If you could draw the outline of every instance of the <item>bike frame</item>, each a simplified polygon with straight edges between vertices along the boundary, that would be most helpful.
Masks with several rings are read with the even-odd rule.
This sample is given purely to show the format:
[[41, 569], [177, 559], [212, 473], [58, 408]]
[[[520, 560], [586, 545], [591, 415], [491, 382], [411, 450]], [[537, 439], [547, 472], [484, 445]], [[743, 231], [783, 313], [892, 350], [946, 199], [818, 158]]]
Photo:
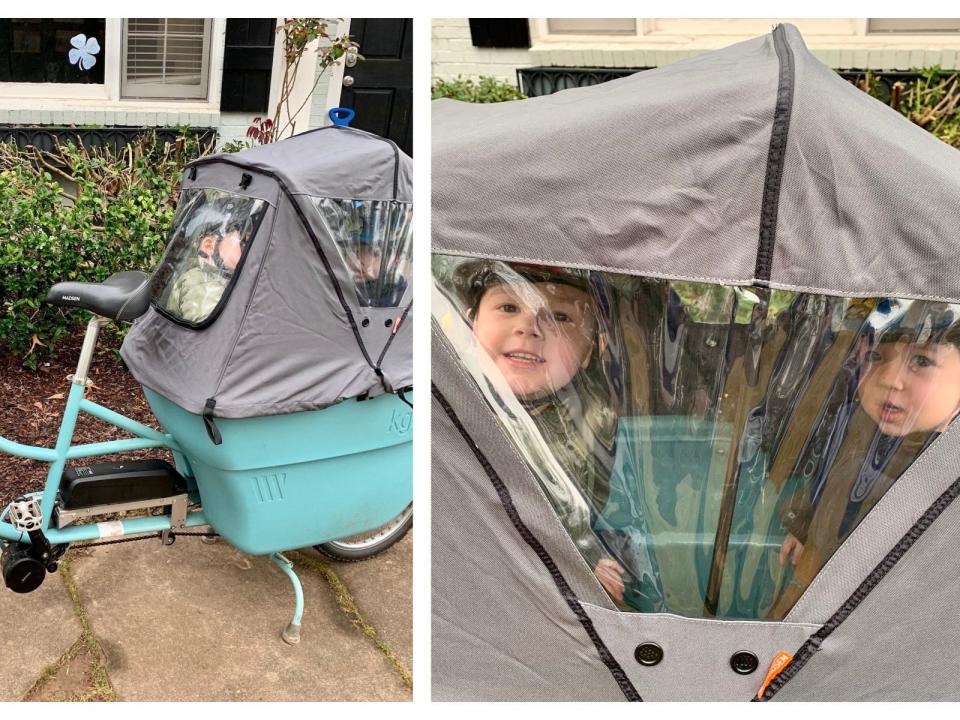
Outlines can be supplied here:
[[[67, 461], [80, 458], [120, 453], [151, 448], [164, 448], [173, 451], [178, 471], [190, 477], [189, 464], [171, 435], [155, 430], [85, 398], [84, 394], [89, 384], [88, 375], [100, 328], [108, 319], [95, 316], [89, 321], [75, 375], [71, 379], [71, 384], [55, 447], [49, 448], [19, 444], [0, 435], [0, 452], [50, 464], [41, 498], [42, 530], [48, 541], [54, 545], [111, 537], [111, 538], [207, 525], [203, 511], [189, 512], [182, 526], [174, 527], [171, 515], [140, 517], [121, 521], [74, 525], [59, 529], [50, 527], [62, 475]], [[137, 437], [127, 439], [73, 445], [72, 440], [81, 411]], [[0, 541], [30, 543], [28, 535], [17, 531], [9, 523], [0, 522]], [[6, 513], [5, 509], [0, 515], [0, 520]]]

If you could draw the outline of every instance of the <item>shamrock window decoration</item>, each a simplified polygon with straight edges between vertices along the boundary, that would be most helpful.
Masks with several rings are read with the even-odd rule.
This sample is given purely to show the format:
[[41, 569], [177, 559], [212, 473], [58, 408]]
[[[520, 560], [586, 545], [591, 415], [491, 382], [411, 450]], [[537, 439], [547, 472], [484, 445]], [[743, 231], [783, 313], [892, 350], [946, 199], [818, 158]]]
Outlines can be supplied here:
[[71, 38], [70, 42], [71, 48], [68, 54], [70, 63], [78, 66], [80, 70], [85, 71], [90, 69], [95, 65], [97, 60], [95, 56], [99, 53], [101, 49], [98, 41], [95, 37], [88, 38], [82, 33]]

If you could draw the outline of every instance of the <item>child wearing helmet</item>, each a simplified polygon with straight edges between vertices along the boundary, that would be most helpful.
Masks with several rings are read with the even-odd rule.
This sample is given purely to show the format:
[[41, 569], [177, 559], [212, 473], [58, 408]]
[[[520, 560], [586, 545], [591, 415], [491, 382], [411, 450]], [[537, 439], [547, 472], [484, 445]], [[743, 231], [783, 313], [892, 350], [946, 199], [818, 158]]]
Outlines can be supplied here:
[[610, 478], [614, 462], [617, 418], [608, 381], [600, 366], [606, 345], [589, 272], [481, 260], [464, 263], [455, 270], [454, 282], [475, 337], [535, 425], [553, 457], [573, 481], [578, 491], [569, 495], [562, 492], [547, 493], [564, 526], [604, 589], [620, 604], [637, 595], [660, 598], [654, 582], [645, 572], [641, 581], [614, 559], [596, 522], [610, 495]]
[[823, 458], [822, 483], [801, 487], [781, 506], [781, 518], [789, 533], [778, 554], [781, 565], [791, 562], [795, 576], [782, 594], [770, 615], [783, 618], [834, 552], [916, 458], [960, 412], [960, 306], [905, 300], [882, 300], [871, 315], [852, 359], [855, 371], [850, 377], [856, 388], [854, 401], [840, 413], [842, 419], [833, 435], [838, 440], [838, 449], [819, 453]]
[[186, 322], [197, 323], [204, 321], [220, 301], [242, 257], [246, 243], [245, 230], [251, 202], [245, 198], [214, 206], [216, 218], [205, 223], [198, 233], [196, 258], [174, 281], [164, 306], [166, 310]]

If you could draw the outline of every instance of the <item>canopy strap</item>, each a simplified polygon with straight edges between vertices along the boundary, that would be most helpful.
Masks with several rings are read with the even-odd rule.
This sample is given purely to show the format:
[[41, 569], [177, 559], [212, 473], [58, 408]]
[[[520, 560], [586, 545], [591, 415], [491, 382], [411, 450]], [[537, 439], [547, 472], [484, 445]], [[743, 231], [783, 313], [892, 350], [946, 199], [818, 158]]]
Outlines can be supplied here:
[[206, 400], [202, 416], [206, 430], [212, 442], [216, 445], [222, 445], [222, 436], [214, 421], [214, 410], [216, 405], [216, 401], [213, 397]]

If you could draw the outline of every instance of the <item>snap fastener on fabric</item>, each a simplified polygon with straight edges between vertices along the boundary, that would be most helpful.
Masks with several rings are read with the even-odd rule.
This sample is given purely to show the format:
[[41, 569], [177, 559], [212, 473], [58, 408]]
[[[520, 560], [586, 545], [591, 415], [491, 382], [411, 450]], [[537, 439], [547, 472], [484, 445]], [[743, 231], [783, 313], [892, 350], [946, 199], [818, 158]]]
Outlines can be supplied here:
[[370, 322], [369, 318], [364, 318], [361, 322], [361, 326], [365, 327], [369, 326]]
[[664, 651], [657, 643], [647, 642], [637, 646], [634, 653], [635, 658], [638, 663], [645, 666], [653, 666], [658, 664], [663, 659]]
[[743, 675], [748, 675], [754, 672], [759, 667], [759, 661], [756, 655], [748, 651], [739, 651], [734, 653], [730, 660], [731, 668], [737, 673]]

